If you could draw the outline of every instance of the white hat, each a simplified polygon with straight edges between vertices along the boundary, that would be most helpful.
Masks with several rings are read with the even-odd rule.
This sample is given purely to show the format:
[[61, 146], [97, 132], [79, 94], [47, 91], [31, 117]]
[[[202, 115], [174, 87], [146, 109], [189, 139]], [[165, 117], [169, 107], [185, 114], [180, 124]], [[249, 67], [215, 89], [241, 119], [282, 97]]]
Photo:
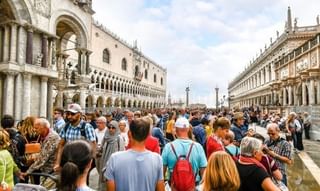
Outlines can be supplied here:
[[188, 120], [184, 117], [180, 117], [180, 119], [179, 117], [175, 123], [175, 127], [180, 128], [189, 128], [190, 125]]
[[81, 106], [79, 104], [73, 103], [74, 104], [69, 104], [67, 109], [66, 112], [76, 113], [81, 112], [82, 112]]

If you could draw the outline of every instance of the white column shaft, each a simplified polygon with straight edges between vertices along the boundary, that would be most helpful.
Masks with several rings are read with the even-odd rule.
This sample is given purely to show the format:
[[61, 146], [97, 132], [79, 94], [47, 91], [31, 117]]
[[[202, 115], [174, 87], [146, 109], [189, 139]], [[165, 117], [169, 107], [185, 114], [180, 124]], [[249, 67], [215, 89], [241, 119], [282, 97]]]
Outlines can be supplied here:
[[4, 41], [3, 46], [4, 44], [3, 49], [3, 61], [8, 61], [9, 59], [9, 51], [10, 45], [9, 47], [10, 43], [10, 30], [9, 26], [5, 26], [4, 29]]
[[14, 114], [15, 112], [14, 118], [17, 122], [18, 121], [22, 120], [21, 115], [22, 109], [21, 105], [22, 107], [22, 95], [23, 91], [22, 82], [22, 78], [21, 74], [18, 74], [15, 81], [15, 101], [14, 108], [15, 106], [15, 110]]
[[17, 60], [17, 26], [16, 24], [12, 24], [11, 27], [11, 36], [10, 43], [11, 41], [10, 46], [10, 61], [12, 62], [16, 62]]
[[40, 98], [40, 116], [43, 117], [47, 117], [47, 91], [48, 83], [47, 85], [48, 79], [47, 77], [41, 77], [41, 82], [40, 89], [41, 87]]
[[32, 75], [28, 73], [27, 72], [24, 76], [23, 99], [22, 116], [23, 119], [28, 116], [30, 115], [31, 103], [31, 81]]
[[3, 110], [3, 114], [13, 115], [13, 111], [14, 95], [14, 73], [8, 72], [7, 71], [6, 76], [4, 83], [4, 95]]
[[27, 47], [26, 42], [27, 36], [26, 31], [24, 27], [20, 26], [18, 32], [18, 37], [17, 50], [17, 54], [18, 58], [17, 61], [20, 65], [25, 64], [26, 58], [26, 45]]
[[314, 105], [315, 103], [315, 90], [314, 92], [315, 88], [314, 79], [310, 79], [309, 86], [309, 105]]

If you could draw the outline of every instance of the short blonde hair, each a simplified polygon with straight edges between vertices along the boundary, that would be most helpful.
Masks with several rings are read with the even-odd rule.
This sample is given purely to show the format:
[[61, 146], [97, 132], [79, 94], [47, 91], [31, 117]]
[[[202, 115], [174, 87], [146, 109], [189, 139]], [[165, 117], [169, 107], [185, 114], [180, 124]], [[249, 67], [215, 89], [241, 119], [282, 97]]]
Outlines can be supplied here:
[[0, 131], [0, 148], [1, 150], [6, 149], [10, 146], [10, 139], [9, 135], [7, 131], [1, 128]]
[[210, 191], [214, 190], [225, 191], [236, 191], [239, 189], [240, 185], [240, 177], [236, 166], [235, 163], [229, 154], [224, 151], [217, 151], [217, 152], [212, 153], [208, 160], [208, 164], [204, 174], [203, 191]]

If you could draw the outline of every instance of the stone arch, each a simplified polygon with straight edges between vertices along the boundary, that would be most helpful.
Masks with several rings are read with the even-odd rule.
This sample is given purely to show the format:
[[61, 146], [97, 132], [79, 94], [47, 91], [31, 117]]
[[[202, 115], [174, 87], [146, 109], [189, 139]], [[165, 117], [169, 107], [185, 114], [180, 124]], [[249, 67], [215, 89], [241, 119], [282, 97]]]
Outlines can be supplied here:
[[92, 108], [93, 106], [93, 99], [94, 99], [92, 95], [88, 95], [86, 98], [86, 108]]
[[142, 105], [141, 107], [145, 109], [146, 107], [145, 108], [146, 104], [145, 106], [145, 100], [144, 102], [143, 100]]
[[141, 108], [141, 101], [140, 99], [137, 103], [137, 107], [140, 108]]
[[120, 107], [121, 102], [120, 98], [116, 98], [114, 102], [114, 106], [116, 107]]
[[106, 100], [106, 107], [111, 107], [112, 105], [112, 98], [110, 97], [109, 96]]
[[[30, 5], [28, 1], [18, 1], [6, 0], [2, 0], [4, 1], [0, 1], [1, 6], [6, 7], [4, 8], [9, 8], [7, 11], [1, 10], [1, 13], [5, 15], [8, 19], [16, 20], [22, 23], [26, 21], [29, 23], [34, 24], [36, 23], [36, 20], [32, 20], [38, 18], [28, 10], [32, 10], [32, 5]], [[3, 22], [2, 18], [0, 17]]]
[[102, 108], [104, 104], [104, 97], [103, 96], [99, 96], [97, 100], [97, 108]]
[[[88, 36], [89, 38], [88, 27], [90, 27], [91, 26], [87, 26], [79, 16], [72, 12], [67, 10], [62, 10], [60, 11], [54, 12], [51, 16], [50, 31], [51, 33], [56, 34], [57, 28], [59, 27], [59, 23], [63, 23], [69, 26], [77, 37], [77, 41], [79, 44], [78, 48], [79, 47], [84, 48], [88, 48]], [[65, 36], [66, 37], [70, 37], [70, 33]]]
[[109, 90], [109, 79], [106, 79], [106, 85], [105, 83], [106, 87], [106, 90]]
[[132, 107], [136, 108], [137, 106], [137, 101], [135, 99], [133, 102], [133, 106]]
[[80, 101], [80, 94], [74, 94], [76, 95], [72, 96], [72, 103], [78, 103], [79, 105]]
[[132, 107], [132, 102], [133, 101], [129, 100], [128, 101], [127, 107], [130, 108]]

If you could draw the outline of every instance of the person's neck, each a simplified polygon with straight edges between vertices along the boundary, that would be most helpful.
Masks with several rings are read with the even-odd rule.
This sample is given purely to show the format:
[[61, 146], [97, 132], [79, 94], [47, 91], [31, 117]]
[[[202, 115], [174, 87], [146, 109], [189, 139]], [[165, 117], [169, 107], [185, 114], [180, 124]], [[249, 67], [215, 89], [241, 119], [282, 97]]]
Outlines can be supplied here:
[[141, 142], [138, 142], [134, 140], [132, 140], [132, 142], [131, 149], [137, 152], [142, 152], [146, 151], [145, 145], [145, 141]]
[[87, 178], [87, 173], [85, 173], [81, 175], [78, 179], [76, 183], [77, 188], [86, 187], [87, 186], [86, 182]]
[[189, 139], [188, 135], [180, 135], [182, 136], [177, 136], [179, 140], [180, 139]]

